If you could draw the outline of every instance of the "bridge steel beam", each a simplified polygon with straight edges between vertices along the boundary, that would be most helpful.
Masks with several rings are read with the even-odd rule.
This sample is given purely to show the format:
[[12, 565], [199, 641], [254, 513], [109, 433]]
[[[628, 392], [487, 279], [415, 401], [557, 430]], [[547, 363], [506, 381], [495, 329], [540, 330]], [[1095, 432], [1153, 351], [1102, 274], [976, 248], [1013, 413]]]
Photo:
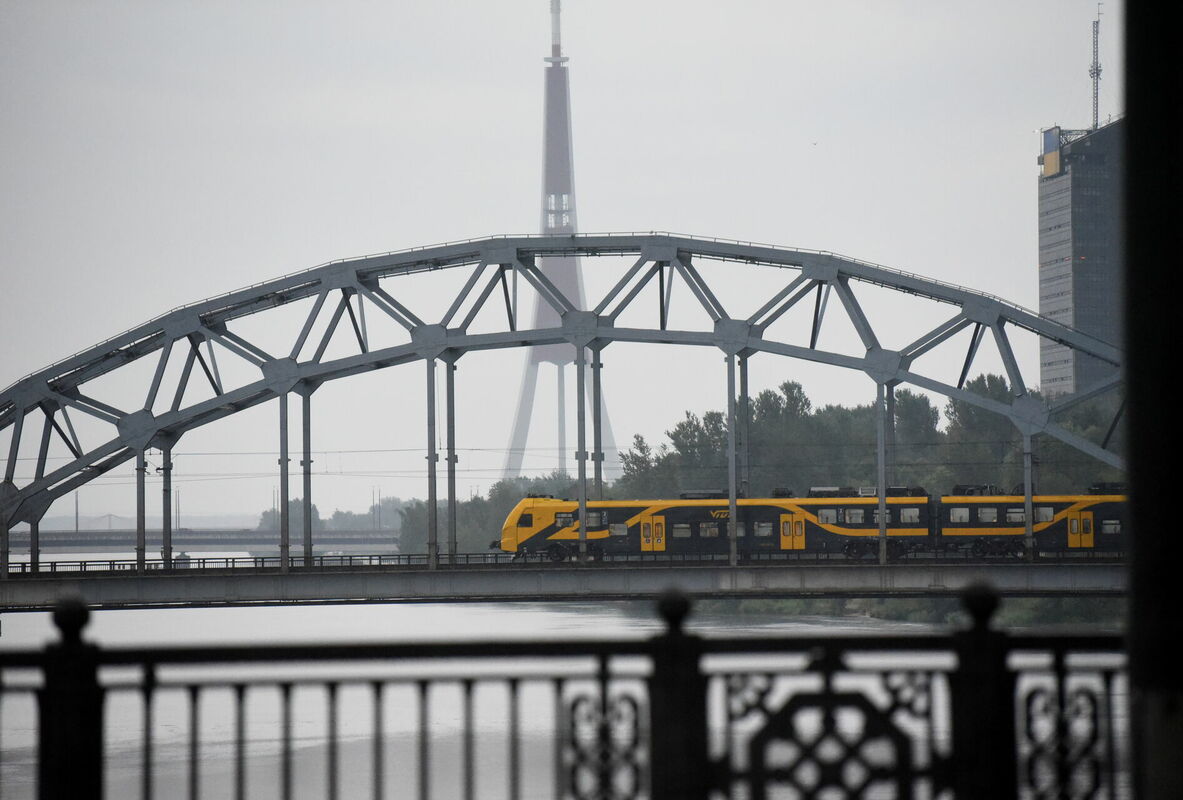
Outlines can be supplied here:
[[657, 598], [673, 584], [690, 594], [705, 597], [912, 597], [955, 596], [975, 582], [987, 581], [1005, 596], [1120, 596], [1126, 592], [1126, 569], [1124, 564], [1013, 564], [872, 565], [824, 564], [737, 566], [599, 565], [583, 568], [519, 565], [458, 569], [370, 569], [280, 572], [275, 570], [242, 575], [240, 569], [216, 574], [205, 573], [73, 579], [46, 576], [11, 579], [0, 585], [0, 612], [48, 610], [61, 595], [74, 594], [96, 609], [171, 606], [214, 606], [381, 602], [596, 600]]
[[281, 570], [286, 573], [290, 567], [290, 544], [289, 473], [290, 465], [289, 448], [288, 393], [284, 392], [279, 395], [279, 469], [279, 541]]
[[437, 466], [438, 456], [436, 444], [436, 382], [435, 373], [436, 359], [428, 356], [425, 360], [426, 368], [426, 397], [427, 473], [427, 558], [429, 567], [433, 569], [439, 567]]
[[[861, 372], [890, 387], [907, 383], [1005, 416], [1025, 434], [1051, 436], [1113, 467], [1124, 467], [1121, 456], [1064, 428], [1053, 419], [1055, 410], [1071, 406], [1073, 398], [1062, 398], [1054, 408], [1028, 393], [1009, 339], [1017, 332], [1030, 333], [1119, 367], [1124, 357], [1116, 347], [996, 297], [832, 253], [658, 233], [494, 237], [339, 261], [178, 308], [15, 382], [0, 392], [0, 433], [9, 437], [0, 490], [0, 574], [6, 573], [6, 532], [15, 524], [39, 519], [54, 501], [148, 449], [176, 439], [184, 433], [294, 391], [307, 397], [320, 383], [385, 368], [484, 350], [580, 342], [593, 351], [593, 384], [597, 384], [599, 350], [613, 341], [711, 347], [741, 359], [741, 372], [751, 354], [768, 353]], [[914, 362], [968, 328], [992, 331], [1014, 391], [1009, 402], [994, 400], [959, 387], [958, 377], [917, 370]], [[897, 350], [887, 348], [890, 329], [877, 330], [864, 312], [856, 293], [859, 283], [882, 287], [955, 308], [951, 318], [942, 311], [929, 332]], [[533, 266], [541, 257], [631, 256], [638, 260], [602, 297], [580, 310]], [[861, 338], [853, 353], [818, 348], [822, 307], [814, 307], [812, 333], [800, 344], [774, 337], [772, 323], [812, 291], [825, 298], [831, 290], [839, 297], [838, 307]], [[558, 326], [521, 330], [514, 300], [506, 328], [478, 331], [471, 327], [508, 268], [560, 314]], [[697, 263], [721, 261], [728, 277], [752, 266], [784, 270], [784, 288], [751, 298], [753, 307], [731, 317]], [[312, 310], [292, 345], [280, 344], [278, 357], [231, 329], [238, 320], [304, 299], [313, 300]], [[439, 323], [409, 309], [402, 290], [415, 275], [443, 269], [469, 269], [473, 272]], [[157, 359], [141, 410], [128, 413], [102, 398], [103, 390], [88, 383], [148, 355]], [[61, 466], [29, 476], [16, 472], [24, 437], [36, 435], [25, 417], [43, 413], [70, 454]], [[669, 289], [675, 273], [688, 285], [688, 300], [709, 317], [710, 330], [669, 329]], [[656, 275], [665, 283], [659, 311], [649, 327], [618, 327], [621, 313], [639, 299], [641, 285]], [[395, 324], [410, 341], [373, 350], [367, 303]], [[204, 372], [215, 396], [190, 402], [185, 391], [195, 364]], [[219, 369], [215, 351], [258, 372], [258, 378], [233, 386], [224, 379], [243, 370]], [[337, 331], [349, 329], [356, 352], [327, 359], [328, 344]], [[167, 378], [166, 364], [177, 343], [187, 352], [180, 378]], [[68, 411], [91, 418], [86, 443], [76, 433]], [[309, 341], [310, 333], [331, 305], [331, 321], [319, 340]], [[304, 505], [310, 512], [310, 455], [306, 445]], [[1086, 389], [1088, 395], [1123, 387], [1114, 381]], [[305, 547], [311, 549], [310, 513], [305, 514]], [[491, 269], [497, 273], [480, 292], [482, 275]], [[68, 433], [52, 418], [59, 409]], [[338, 325], [348, 312], [350, 326]]]
[[587, 402], [586, 379], [586, 347], [580, 341], [576, 346], [575, 360], [577, 405], [577, 451], [575, 455], [577, 464], [579, 519], [579, 558], [581, 562], [588, 562], [588, 508], [587, 463], [588, 459], [587, 446], [586, 406]]
[[304, 564], [305, 568], [311, 568], [313, 561], [312, 512], [312, 483], [311, 414], [311, 391], [303, 391], [301, 395], [302, 407], [302, 458], [300, 464], [302, 469], [303, 487], [302, 508], [303, 544]]
[[445, 437], [446, 455], [446, 479], [448, 526], [448, 536], [447, 547], [449, 564], [455, 564], [458, 551], [457, 505], [457, 462], [455, 420], [455, 379], [456, 365], [454, 357], [445, 361], [446, 380], [445, 385], [445, 417], [446, 433]]
[[163, 448], [161, 469], [162, 475], [162, 540], [161, 557], [166, 569], [172, 568], [173, 564], [172, 535], [172, 447], [170, 445]]

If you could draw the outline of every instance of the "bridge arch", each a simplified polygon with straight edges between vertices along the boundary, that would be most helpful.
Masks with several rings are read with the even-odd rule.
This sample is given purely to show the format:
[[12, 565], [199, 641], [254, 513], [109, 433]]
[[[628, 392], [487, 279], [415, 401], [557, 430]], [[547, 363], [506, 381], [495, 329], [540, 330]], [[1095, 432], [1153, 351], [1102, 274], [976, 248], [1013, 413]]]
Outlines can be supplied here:
[[[144, 454], [149, 447], [162, 449], [167, 482], [171, 449], [185, 432], [278, 398], [283, 432], [281, 486], [286, 487], [286, 421], [289, 394], [300, 396], [307, 422], [309, 398], [322, 383], [377, 369], [420, 361], [426, 363], [428, 393], [434, 392], [434, 370], [472, 351], [566, 343], [576, 349], [580, 441], [577, 452], [582, 504], [586, 502], [587, 462], [592, 460], [598, 481], [602, 457], [598, 441], [598, 352], [615, 341], [715, 347], [727, 357], [730, 429], [734, 435], [736, 368], [745, 387], [747, 358], [758, 353], [775, 354], [863, 372], [877, 385], [880, 412], [891, 387], [909, 384], [1001, 414], [1019, 428], [1029, 457], [1031, 436], [1045, 433], [1115, 468], [1124, 466], [1119, 455], [1062, 427], [1052, 419], [1057, 412], [1121, 386], [1119, 374], [1051, 404], [1029, 394], [1009, 337], [1014, 333], [1038, 336], [1120, 367], [1122, 356], [1118, 348], [994, 296], [831, 253], [653, 232], [564, 236], [498, 236], [333, 262], [176, 309], [19, 380], [0, 393], [0, 432], [11, 429], [0, 496], [0, 574], [7, 573], [9, 527], [23, 521], [35, 526], [56, 499], [133, 458], [138, 461], [139, 527], [142, 534]], [[871, 284], [951, 307], [947, 318], [898, 350], [887, 347], [859, 303], [856, 285]], [[596, 303], [580, 309], [548, 280], [537, 261], [550, 256], [627, 256], [636, 260]], [[731, 314], [696, 264], [702, 261], [725, 262], [733, 269], [756, 266], [784, 269], [782, 286], [744, 314]], [[237, 320], [310, 297], [314, 301], [299, 333], [284, 350], [272, 353], [232, 329]], [[398, 283], [426, 271], [468, 269], [464, 283], [438, 319], [414, 311]], [[92, 394], [86, 385], [139, 359], [156, 358], [151, 380], [142, 389], [143, 407], [122, 409]], [[986, 333], [994, 340], [1013, 391], [1009, 404], [978, 395], [963, 387], [968, 370]], [[918, 370], [916, 360], [969, 328], [972, 341], [958, 380]], [[817, 338], [831, 297], [856, 332], [864, 352], [844, 353], [818, 349]], [[676, 330], [667, 325], [673, 281], [684, 282], [691, 298], [711, 320], [710, 330]], [[520, 329], [515, 290], [519, 283], [556, 310], [562, 323], [552, 328]], [[809, 342], [789, 341], [767, 335], [770, 325], [811, 296], [815, 302]], [[365, 323], [365, 308], [391, 319], [406, 332], [404, 343], [371, 349]], [[632, 327], [617, 324], [647, 286], [658, 287], [658, 325]], [[258, 376], [235, 387], [223, 382], [214, 352], [250, 365]], [[107, 439], [83, 443], [70, 420], [70, 411], [100, 421], [111, 431]], [[499, 302], [505, 304], [505, 326], [490, 333], [470, 330], [482, 309]], [[18, 480], [16, 468], [22, 441], [39, 441], [33, 477]], [[584, 378], [591, 353], [593, 446], [590, 455], [585, 439]], [[354, 334], [356, 353], [326, 359], [327, 346], [340, 331]], [[50, 471], [45, 455], [51, 438], [58, 438], [73, 455], [69, 462]], [[190, 381], [207, 381], [214, 396], [188, 405], [184, 400]], [[429, 438], [429, 511], [435, 512], [435, 436]], [[166, 367], [177, 356], [185, 360], [175, 384], [165, 386]], [[436, 425], [434, 403], [429, 401], [428, 430]], [[309, 473], [306, 465], [304, 500], [310, 504]], [[327, 317], [328, 322], [319, 338], [310, 334]], [[156, 410], [171, 391], [174, 402]], [[433, 517], [430, 548], [437, 548]], [[731, 495], [735, 495], [733, 444]]]

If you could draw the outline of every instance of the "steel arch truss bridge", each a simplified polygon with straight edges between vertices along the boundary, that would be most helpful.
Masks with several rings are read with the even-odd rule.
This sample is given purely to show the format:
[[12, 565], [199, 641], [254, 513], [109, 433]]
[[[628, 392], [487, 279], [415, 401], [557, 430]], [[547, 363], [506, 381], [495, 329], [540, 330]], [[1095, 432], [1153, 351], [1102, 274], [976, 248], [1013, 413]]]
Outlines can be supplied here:
[[[172, 449], [186, 432], [270, 400], [279, 400], [281, 490], [287, 495], [287, 400], [294, 392], [302, 401], [304, 503], [311, 504], [310, 397], [322, 383], [369, 371], [423, 360], [426, 366], [429, 539], [429, 562], [437, 561], [435, 371], [441, 361], [447, 376], [447, 499], [455, 503], [454, 365], [470, 351], [555, 344], [570, 344], [576, 357], [580, 502], [586, 504], [589, 459], [597, 485], [602, 478], [599, 377], [603, 348], [618, 341], [717, 348], [727, 358], [732, 503], [736, 480], [736, 365], [740, 397], [746, 396], [747, 359], [762, 352], [863, 372], [876, 386], [881, 419], [890, 407], [893, 387], [906, 383], [1007, 416], [1021, 432], [1028, 455], [1033, 434], [1046, 434], [1119, 469], [1123, 459], [1102, 445], [1082, 438], [1055, 422], [1056, 411], [1119, 387], [1121, 374], [1051, 405], [1029, 394], [1010, 340], [1017, 335], [1043, 337], [1120, 367], [1119, 349], [996, 297], [833, 254], [659, 233], [493, 237], [334, 262], [177, 309], [20, 380], [0, 393], [0, 436], [9, 438], [0, 492], [1, 574], [8, 572], [8, 529], [27, 521], [35, 538], [39, 521], [56, 499], [128, 461], [136, 460], [141, 561], [143, 556], [145, 450], [158, 447], [163, 453], [165, 560], [169, 563], [169, 493]], [[580, 308], [547, 278], [540, 261], [560, 256], [599, 257], [629, 266], [591, 308]], [[911, 342], [891, 342], [893, 330], [872, 324], [859, 297], [869, 284], [933, 302], [938, 322]], [[964, 387], [979, 344], [988, 336], [992, 338], [1014, 391], [1009, 403], [979, 396]], [[299, 332], [279, 350], [244, 333], [248, 318], [274, 314], [277, 306], [311, 300]], [[464, 270], [464, 279], [442, 316], [416, 311], [408, 288], [422, 272]], [[757, 268], [777, 270], [776, 288], [735, 308], [719, 282]], [[108, 377], [143, 359], [155, 368], [137, 370], [142, 404], [122, 408], [100, 392]], [[559, 326], [522, 330], [519, 309], [531, 294], [558, 312]], [[819, 333], [841, 316], [858, 335], [854, 353], [820, 348]], [[956, 345], [961, 374], [926, 374], [917, 362], [925, 353]], [[675, 282], [683, 285], [675, 296], [703, 321], [699, 327], [678, 329], [669, 324]], [[809, 322], [806, 337], [780, 337], [775, 323], [790, 313]], [[379, 325], [396, 331], [395, 344], [372, 345]], [[281, 557], [288, 563], [287, 520], [281, 521]], [[305, 510], [304, 545], [311, 554], [311, 515]], [[48, 457], [51, 447], [66, 454], [63, 465]], [[591, 394], [591, 443], [584, 409]], [[585, 262], [585, 275], [592, 275], [600, 263]], [[884, 483], [881, 433], [880, 494]], [[454, 526], [447, 544], [455, 547]]]

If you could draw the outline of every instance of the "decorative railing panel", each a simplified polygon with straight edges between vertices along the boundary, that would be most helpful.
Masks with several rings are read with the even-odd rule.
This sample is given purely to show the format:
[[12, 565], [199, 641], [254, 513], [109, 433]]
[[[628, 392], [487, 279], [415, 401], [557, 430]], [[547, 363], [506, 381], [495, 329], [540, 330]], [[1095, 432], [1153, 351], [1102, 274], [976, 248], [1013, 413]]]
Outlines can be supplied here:
[[54, 614], [63, 638], [42, 651], [0, 652], [0, 790], [5, 798], [176, 797], [459, 797], [690, 800], [789, 798], [1128, 798], [1126, 666], [1118, 636], [1011, 635], [989, 629], [997, 597], [979, 590], [965, 596], [973, 627], [949, 634], [705, 639], [682, 631], [689, 601], [671, 594], [658, 603], [667, 630], [646, 640], [104, 649], [81, 639], [87, 613], [82, 604], [64, 605]]

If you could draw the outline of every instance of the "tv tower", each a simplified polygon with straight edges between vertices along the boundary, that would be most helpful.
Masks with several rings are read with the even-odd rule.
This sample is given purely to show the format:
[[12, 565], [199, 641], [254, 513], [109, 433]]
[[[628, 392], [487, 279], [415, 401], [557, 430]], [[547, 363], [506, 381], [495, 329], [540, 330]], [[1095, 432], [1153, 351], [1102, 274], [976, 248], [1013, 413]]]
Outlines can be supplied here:
[[[551, 53], [545, 60], [544, 155], [542, 197], [541, 232], [548, 235], [574, 234], [577, 230], [567, 57], [562, 54], [560, 19], [560, 0], [551, 0]], [[538, 387], [540, 364], [552, 364], [556, 366], [558, 423], [558, 469], [567, 470], [565, 393], [566, 365], [574, 363], [573, 347], [564, 343], [531, 347], [529, 351], [505, 465], [505, 478], [519, 476], [533, 411], [534, 400]], [[585, 306], [578, 257], [549, 257], [538, 260], [540, 269], [579, 309]], [[549, 305], [539, 299], [535, 304], [534, 327], [557, 327], [560, 323], [558, 315]], [[605, 452], [615, 452], [611, 428], [601, 400], [602, 447]]]

